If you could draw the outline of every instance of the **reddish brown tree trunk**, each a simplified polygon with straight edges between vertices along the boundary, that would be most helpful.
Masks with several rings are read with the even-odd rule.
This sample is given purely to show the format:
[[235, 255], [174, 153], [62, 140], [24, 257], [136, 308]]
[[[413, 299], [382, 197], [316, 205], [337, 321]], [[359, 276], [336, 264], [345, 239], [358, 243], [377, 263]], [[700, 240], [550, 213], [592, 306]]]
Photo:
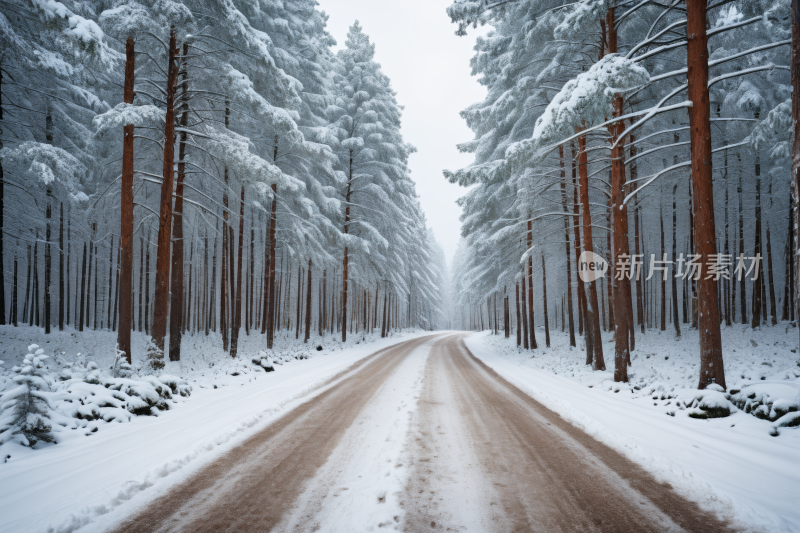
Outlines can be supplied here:
[[535, 334], [535, 321], [533, 297], [533, 283], [532, 260], [532, 252], [530, 252], [532, 245], [532, 221], [528, 219], [527, 228], [527, 244], [530, 255], [529, 255], [527, 263], [527, 279], [528, 292], [527, 296], [528, 310], [528, 322], [530, 334], [530, 349], [537, 349], [538, 347]]
[[183, 316], [184, 276], [183, 205], [185, 171], [185, 160], [187, 135], [185, 129], [188, 124], [189, 107], [187, 98], [188, 84], [188, 73], [185, 59], [188, 55], [188, 43], [183, 43], [182, 96], [180, 125], [183, 130], [180, 134], [178, 168], [177, 175], [172, 238], [173, 242], [172, 251], [171, 285], [170, 296], [170, 328], [169, 357], [170, 361], [180, 361]]
[[[691, 145], [694, 229], [695, 253], [700, 255], [700, 264], [709, 264], [711, 255], [717, 251], [715, 228], [713, 194], [710, 112], [708, 81], [707, 10], [707, 0], [687, 0], [687, 24], [688, 46], [687, 54], [688, 74], [688, 93], [692, 106], [689, 110]], [[700, 371], [699, 388], [703, 389], [712, 382], [726, 389], [721, 341], [716, 281], [702, 274], [698, 282], [698, 326], [700, 334]]]
[[169, 275], [170, 271], [172, 223], [172, 202], [174, 178], [174, 121], [174, 105], [179, 66], [179, 52], [176, 41], [176, 31], [173, 25], [170, 32], [168, 72], [166, 94], [166, 108], [162, 178], [156, 264], [154, 311], [152, 330], [153, 342], [163, 351], [167, 327], [169, 303]]
[[[565, 247], [566, 263], [567, 289], [567, 310], [569, 329], [570, 346], [575, 347], [576, 343], [573, 313], [572, 282], [569, 222], [570, 220], [567, 204], [566, 191], [566, 179], [563, 144], [559, 148], [561, 188], [562, 207], [564, 214]], [[562, 330], [564, 325], [562, 319]]]
[[312, 260], [309, 258], [308, 269], [306, 299], [305, 329], [304, 343], [307, 343], [310, 338], [311, 327], [312, 291]]
[[244, 237], [244, 227], [245, 189], [243, 184], [241, 190], [240, 208], [239, 231], [236, 270], [236, 284], [233, 316], [231, 318], [232, 327], [231, 338], [231, 356], [236, 358], [238, 351], [238, 342], [241, 325], [242, 303], [242, 276]]
[[[629, 257], [627, 207], [623, 204], [625, 192], [624, 144], [620, 138], [625, 126], [621, 120], [610, 126], [612, 144], [617, 143], [612, 149], [612, 172], [611, 189], [612, 219], [614, 239], [614, 257], [619, 258], [625, 256]], [[629, 359], [629, 334], [628, 329], [631, 324], [628, 314], [629, 309], [626, 294], [626, 288], [631, 288], [623, 268], [618, 270], [615, 262], [613, 272], [614, 288], [614, 307], [616, 312], [615, 345], [615, 363], [614, 380], [618, 382], [628, 382], [627, 367]], [[618, 93], [613, 96], [614, 118], [622, 115], [623, 97]], [[613, 25], [613, 15], [611, 19]]]
[[[580, 268], [580, 256], [582, 252], [580, 229], [579, 190], [577, 180], [577, 163], [576, 159], [577, 155], [573, 145], [571, 145], [572, 166], [573, 212], [573, 225], [575, 246], [577, 293], [578, 299], [579, 325], [578, 334], [583, 336], [586, 311], [586, 296], [583, 283], [577, 273]], [[592, 355], [588, 352], [586, 364], [591, 364]]]
[[[117, 343], [118, 349], [124, 352], [128, 363], [132, 362], [131, 346], [133, 278], [133, 212], [134, 124], [127, 124], [124, 129], [120, 206], [120, 283], [119, 287], [120, 295], [118, 308], [119, 326]], [[135, 56], [135, 41], [130, 35], [126, 42], [126, 59], [124, 89], [124, 102], [132, 105], [134, 98]]]
[[[586, 313], [587, 338], [592, 335], [593, 356], [592, 365], [593, 370], [605, 370], [605, 366], [602, 347], [602, 339], [598, 314], [599, 307], [596, 280], [588, 282], [589, 292]], [[588, 187], [588, 162], [586, 152], [586, 138], [583, 136], [579, 138], [579, 148], [578, 171], [580, 183], [580, 199], [582, 207], [582, 211], [584, 242], [584, 251], [593, 253], [593, 247], [590, 206]]]

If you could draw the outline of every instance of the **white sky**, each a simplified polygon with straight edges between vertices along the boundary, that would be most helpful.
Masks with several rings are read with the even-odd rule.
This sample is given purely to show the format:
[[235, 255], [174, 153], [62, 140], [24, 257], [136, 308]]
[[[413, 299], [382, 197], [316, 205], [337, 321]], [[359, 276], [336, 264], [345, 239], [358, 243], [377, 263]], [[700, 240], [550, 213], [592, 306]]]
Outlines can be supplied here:
[[472, 31], [467, 37], [455, 37], [456, 26], [450, 22], [445, 10], [452, 0], [318, 0], [321, 9], [329, 15], [328, 29], [340, 47], [344, 44], [349, 26], [357, 19], [376, 46], [376, 59], [390, 78], [400, 104], [405, 106], [402, 128], [404, 138], [419, 150], [411, 156], [410, 166], [427, 220], [444, 249], [449, 266], [460, 234], [460, 208], [454, 203], [466, 190], [445, 180], [441, 173], [444, 168], [453, 170], [468, 165], [472, 160], [471, 154], [460, 154], [454, 145], [473, 139], [473, 135], [459, 115], [460, 111], [484, 97], [485, 91], [470, 74], [469, 62], [476, 32]]

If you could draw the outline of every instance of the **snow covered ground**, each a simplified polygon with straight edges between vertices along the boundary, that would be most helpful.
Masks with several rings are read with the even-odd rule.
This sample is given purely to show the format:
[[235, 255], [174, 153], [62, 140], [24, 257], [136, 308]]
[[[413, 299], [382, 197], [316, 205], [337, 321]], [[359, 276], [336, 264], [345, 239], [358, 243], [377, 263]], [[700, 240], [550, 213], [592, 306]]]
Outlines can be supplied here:
[[[682, 339], [676, 339], [673, 332], [648, 331], [645, 335], [637, 334], [629, 385], [613, 384], [613, 343], [608, 333], [604, 344], [607, 372], [593, 372], [583, 363], [585, 354], [580, 348], [569, 348], [567, 334], [552, 333], [551, 348], [544, 348], [544, 331], [537, 339], [541, 347], [533, 352], [517, 349], [515, 336], [508, 339], [485, 332], [468, 337], [465, 342], [472, 352], [500, 375], [599, 440], [618, 449], [693, 500], [703, 506], [768, 531], [800, 531], [800, 466], [800, 428], [783, 427], [776, 431], [774, 421], [760, 419], [733, 407], [731, 416], [699, 420], [688, 415], [696, 411], [682, 402], [698, 384], [698, 339], [697, 332], [684, 330]], [[797, 330], [784, 324], [755, 331], [740, 325], [722, 329], [723, 346], [728, 390], [754, 391], [760, 388], [796, 403], [800, 400], [800, 372], [796, 350]]]
[[[267, 373], [255, 366], [250, 359], [259, 357], [261, 336], [244, 337], [240, 343], [240, 357], [234, 360], [223, 354], [218, 336], [185, 337], [181, 363], [168, 363], [165, 372], [186, 378], [194, 390], [189, 398], [176, 397], [170, 410], [161, 412], [156, 416], [138, 416], [128, 423], [92, 423], [96, 431], [78, 432], [54, 445], [34, 450], [8, 442], [0, 449], [6, 461], [0, 464], [0, 532], [37, 531], [69, 532], [88, 524], [87, 530], [101, 529], [134, 508], [141, 499], [152, 497], [211, 461], [287, 411], [326, 389], [333, 378], [379, 349], [429, 332], [411, 331], [383, 339], [352, 334], [346, 345], [329, 337], [323, 340], [313, 338], [309, 344], [297, 343], [292, 335], [276, 339], [275, 372]], [[68, 359], [81, 352], [103, 369], [113, 363], [115, 334], [107, 332], [55, 332], [46, 338], [38, 328], [17, 328], [0, 326], [0, 349], [6, 368], [19, 363], [27, 352], [27, 345], [36, 340], [48, 354], [65, 352]], [[145, 342], [143, 336], [135, 335], [133, 347], [136, 354], [142, 354]]]

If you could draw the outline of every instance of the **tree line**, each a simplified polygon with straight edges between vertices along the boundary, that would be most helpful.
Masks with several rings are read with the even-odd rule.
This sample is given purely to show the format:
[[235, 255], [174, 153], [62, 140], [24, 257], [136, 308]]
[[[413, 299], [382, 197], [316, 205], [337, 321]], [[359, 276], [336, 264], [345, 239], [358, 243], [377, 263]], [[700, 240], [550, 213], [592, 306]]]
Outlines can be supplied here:
[[[473, 188], [459, 201], [464, 209], [461, 243], [455, 259], [451, 299], [460, 302], [462, 327], [503, 329], [507, 337], [516, 323], [518, 345], [535, 350], [542, 341], [549, 347], [551, 323], [569, 333], [571, 346], [583, 335], [587, 363], [597, 370], [606, 370], [601, 331], [614, 331], [614, 380], [625, 382], [637, 336], [650, 327], [680, 335], [687, 327], [700, 330], [700, 389], [713, 383], [725, 387], [720, 325], [745, 324], [753, 327], [795, 320], [796, 284], [797, 146], [796, 6], [787, 2], [582, 0], [576, 3], [468, 0], [454, 3], [447, 9], [461, 36], [472, 26], [491, 26], [485, 37], [479, 37], [471, 68], [487, 88], [487, 98], [461, 112], [476, 137], [458, 148], [476, 156], [470, 167], [444, 173], [449, 181]], [[610, 265], [606, 276], [583, 280], [580, 271], [593, 253]]]
[[155, 349], [179, 361], [182, 335], [219, 334], [223, 349], [236, 357], [241, 335], [263, 335], [266, 348], [272, 350], [277, 334], [308, 340], [314, 335], [346, 335], [405, 327], [437, 328], [445, 320], [442, 293], [444, 254], [426, 224], [408, 168], [408, 158], [415, 150], [400, 134], [402, 114], [390, 81], [374, 58], [375, 46], [356, 21], [339, 52], [326, 28], [327, 15], [312, 0], [284, 3], [139, 1], [47, 2], [12, 0], [0, 14], [3, 50], [0, 60], [0, 274], [0, 324], [42, 326], [46, 334], [67, 328], [117, 330], [119, 348], [131, 360], [131, 331], [140, 331], [151, 337]]

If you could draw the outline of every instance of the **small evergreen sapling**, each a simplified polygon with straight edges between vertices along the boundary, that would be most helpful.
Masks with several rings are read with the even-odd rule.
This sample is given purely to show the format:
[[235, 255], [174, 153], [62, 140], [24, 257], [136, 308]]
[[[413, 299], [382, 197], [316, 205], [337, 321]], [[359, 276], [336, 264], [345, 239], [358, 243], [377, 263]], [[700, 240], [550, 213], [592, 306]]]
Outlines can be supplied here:
[[51, 417], [52, 410], [47, 398], [51, 386], [44, 360], [48, 358], [38, 346], [34, 344], [28, 347], [28, 353], [20, 367], [14, 367], [13, 371], [17, 374], [13, 379], [17, 386], [4, 393], [0, 398], [0, 444], [14, 439], [23, 445], [32, 447], [39, 442], [56, 442], [52, 433], [53, 423]]

